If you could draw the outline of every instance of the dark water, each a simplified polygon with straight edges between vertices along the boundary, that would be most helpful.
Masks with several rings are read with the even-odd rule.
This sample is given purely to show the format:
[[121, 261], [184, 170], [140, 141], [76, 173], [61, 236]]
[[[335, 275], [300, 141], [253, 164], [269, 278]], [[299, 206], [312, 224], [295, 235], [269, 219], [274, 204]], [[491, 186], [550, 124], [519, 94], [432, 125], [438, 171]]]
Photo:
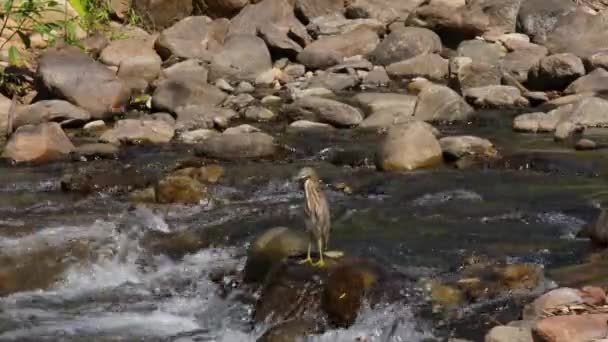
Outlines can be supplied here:
[[[608, 184], [605, 177], [606, 151], [574, 153], [568, 145], [553, 143], [550, 137], [510, 133], [507, 113], [489, 113], [472, 126], [442, 127], [446, 133], [471, 133], [492, 139], [504, 154], [523, 154], [533, 166], [516, 170], [497, 167], [457, 170], [447, 166], [404, 174], [380, 173], [369, 167], [380, 138], [377, 134], [344, 131], [324, 136], [277, 134], [287, 151], [276, 161], [223, 162], [227, 177], [211, 189], [215, 201], [197, 206], [133, 207], [120, 189], [82, 194], [61, 191], [61, 177], [68, 169], [130, 164], [139, 170], [141, 177], [155, 178], [194, 156], [186, 146], [130, 147], [123, 152], [118, 163], [105, 161], [60, 163], [38, 166], [0, 166], [0, 295], [0, 341], [254, 341], [266, 327], [251, 328], [250, 320], [253, 307], [238, 300], [239, 289], [224, 297], [209, 276], [219, 269], [242, 270], [248, 244], [259, 232], [280, 225], [303, 228], [300, 210], [302, 195], [289, 177], [302, 165], [316, 166], [327, 185], [333, 215], [332, 247], [423, 277], [450, 277], [469, 256], [477, 255], [504, 263], [531, 262], [550, 269], [578, 263], [589, 253], [588, 242], [573, 238], [577, 230], [597, 214], [597, 208], [608, 199]], [[366, 335], [369, 341], [421, 341], [429, 336], [444, 337], [447, 331], [433, 329], [434, 322], [416, 309], [427, 304], [424, 295], [410, 297], [409, 304], [391, 303], [364, 309], [355, 325], [347, 330], [331, 330], [313, 340], [317, 341], [352, 341]], [[480, 327], [458, 328], [462, 335], [479, 336]], [[483, 315], [488, 308], [478, 304], [469, 315]], [[349, 194], [336, 189], [337, 183], [345, 183], [353, 190]], [[404, 289], [404, 293], [420, 293], [419, 289]]]

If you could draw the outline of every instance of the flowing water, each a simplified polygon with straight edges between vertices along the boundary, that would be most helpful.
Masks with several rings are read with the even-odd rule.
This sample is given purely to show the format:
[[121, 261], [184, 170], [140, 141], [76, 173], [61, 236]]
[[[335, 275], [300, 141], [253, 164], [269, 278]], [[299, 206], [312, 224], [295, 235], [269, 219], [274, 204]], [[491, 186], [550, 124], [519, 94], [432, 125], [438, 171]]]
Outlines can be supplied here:
[[[447, 127], [444, 131], [483, 133], [510, 151], [536, 150], [558, 158], [536, 159], [532, 169], [517, 170], [500, 168], [457, 170], [446, 167], [403, 174], [383, 174], [366, 167], [379, 138], [346, 132], [324, 137], [302, 135], [281, 137], [291, 154], [279, 160], [224, 163], [227, 177], [211, 189], [215, 201], [194, 206], [133, 206], [123, 192], [110, 190], [81, 195], [61, 190], [61, 175], [71, 167], [85, 167], [86, 162], [49, 164], [40, 166], [0, 166], [0, 341], [255, 341], [268, 327], [250, 323], [254, 305], [237, 281], [244, 266], [248, 245], [258, 233], [279, 225], [302, 228], [301, 207], [302, 195], [289, 177], [302, 165], [316, 165], [327, 184], [346, 183], [352, 190], [351, 194], [327, 187], [333, 215], [332, 248], [373, 260], [413, 277], [442, 277], [457, 273], [463, 259], [476, 254], [507, 263], [532, 262], [548, 269], [578, 263], [589, 251], [588, 241], [573, 238], [577, 230], [594, 216], [608, 194], [608, 184], [602, 176], [604, 150], [588, 154], [562, 153], [566, 149], [543, 138], [511, 134], [480, 124], [476, 127]], [[414, 284], [401, 290], [405, 300], [364, 307], [351, 328], [328, 330], [310, 341], [420, 341], [448, 336], [450, 331], [439, 329], [430, 315], [421, 314], [428, 300]], [[191, 150], [183, 146], [129, 147], [118, 163], [134, 165], [147, 175], [158, 175], [171, 169], [178, 161], [191, 158]], [[486, 327], [459, 328], [460, 333], [477, 337]], [[482, 304], [467, 310], [474, 317], [492, 310]], [[364, 166], [354, 168], [334, 165], [344, 159]], [[106, 161], [95, 161], [94, 167], [107, 167]], [[353, 153], [342, 153], [353, 149], [352, 140], [359, 141]]]

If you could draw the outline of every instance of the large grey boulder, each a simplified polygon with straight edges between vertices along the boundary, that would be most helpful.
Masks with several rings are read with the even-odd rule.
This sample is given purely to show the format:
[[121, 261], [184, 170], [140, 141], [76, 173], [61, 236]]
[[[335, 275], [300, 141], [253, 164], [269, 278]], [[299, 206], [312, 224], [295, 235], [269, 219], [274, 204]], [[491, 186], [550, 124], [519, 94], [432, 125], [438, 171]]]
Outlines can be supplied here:
[[453, 90], [443, 85], [431, 85], [422, 89], [418, 96], [418, 101], [414, 113], [414, 117], [420, 120], [429, 121], [444, 121], [448, 122], [455, 121], [466, 121], [470, 119], [474, 112], [473, 108]]
[[181, 58], [196, 58], [209, 60], [213, 54], [223, 43], [228, 29], [229, 21], [225, 19], [219, 19], [213, 20], [205, 16], [191, 16], [183, 19], [172, 26], [162, 31], [155, 43], [155, 47], [158, 53], [163, 59], [167, 59], [171, 56], [175, 56]]
[[255, 36], [249, 35], [231, 35], [225, 42], [223, 47], [213, 57], [209, 69], [209, 80], [214, 81], [220, 78], [230, 81], [245, 81], [254, 82], [259, 76], [272, 68], [272, 62], [269, 50], [263, 40]]
[[433, 132], [432, 126], [420, 121], [413, 121], [406, 124], [392, 126], [380, 148], [377, 163], [378, 168], [387, 171], [408, 171], [420, 168], [434, 166], [442, 162], [442, 151], [439, 143]]
[[524, 33], [531, 37], [532, 41], [542, 45], [546, 41], [548, 33], [552, 31], [562, 17], [572, 12], [576, 9], [575, 3], [569, 0], [527, 0], [522, 2], [518, 15], [518, 23]]
[[386, 65], [415, 57], [422, 54], [429, 54], [441, 52], [442, 48], [441, 40], [438, 35], [429, 29], [414, 27], [405, 27], [391, 32], [388, 36], [383, 39], [369, 55], [369, 60], [375, 64]]
[[541, 59], [536, 67], [531, 69], [528, 79], [528, 83], [531, 88], [541, 90], [562, 90], [572, 82], [585, 74], [585, 68], [581, 59], [575, 55], [570, 53], [562, 53], [548, 56]]

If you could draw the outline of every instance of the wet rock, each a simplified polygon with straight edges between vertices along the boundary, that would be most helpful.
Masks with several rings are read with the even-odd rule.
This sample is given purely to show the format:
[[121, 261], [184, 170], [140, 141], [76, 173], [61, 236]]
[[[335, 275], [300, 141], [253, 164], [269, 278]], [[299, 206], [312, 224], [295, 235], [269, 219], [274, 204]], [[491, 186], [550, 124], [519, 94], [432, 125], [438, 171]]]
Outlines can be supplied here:
[[[386, 27], [380, 21], [373, 19], [358, 19], [352, 20], [346, 19], [342, 14], [336, 14], [314, 18], [307, 27], [308, 31], [315, 36], [319, 38], [345, 34], [361, 28], [366, 28], [380, 34], [386, 32]], [[372, 49], [369, 51], [373, 51], [373, 47]]]
[[186, 17], [192, 14], [193, 9], [191, 0], [163, 0], [159, 1], [147, 0], [133, 0], [132, 5], [136, 13], [150, 25], [156, 28], [162, 28], [170, 26], [176, 21]]
[[[46, 50], [39, 60], [38, 72], [45, 86], [55, 94], [88, 111], [93, 119], [108, 118], [122, 110], [129, 100], [130, 92], [126, 84], [117, 78], [115, 74], [102, 64], [95, 61], [78, 49], [72, 48]], [[82, 78], [81, 75], [88, 75]]]
[[144, 91], [148, 84], [157, 78], [161, 69], [161, 59], [153, 48], [151, 43], [140, 39], [124, 39], [112, 41], [101, 53], [100, 59], [104, 64], [118, 67], [118, 77], [125, 81], [129, 85], [134, 85], [140, 80], [145, 84]]
[[219, 134], [217, 131], [209, 129], [198, 129], [195, 130], [184, 132], [179, 135], [179, 140], [187, 144], [197, 144], [203, 142], [209, 138]]
[[207, 196], [207, 188], [197, 180], [187, 176], [175, 175], [170, 175], [159, 181], [155, 188], [156, 200], [159, 203], [166, 204], [170, 203], [193, 204], [197, 204]]
[[308, 336], [321, 332], [318, 324], [311, 320], [303, 319], [295, 319], [283, 322], [276, 325], [267, 330], [256, 342], [296, 342], [304, 339]]
[[415, 57], [404, 60], [391, 64], [386, 67], [386, 71], [391, 77], [398, 78], [406, 78], [423, 77], [431, 80], [440, 81], [444, 80], [447, 76], [449, 71], [448, 66], [448, 60], [436, 54], [422, 54]]
[[542, 90], [560, 90], [565, 88], [569, 84], [581, 76], [585, 75], [585, 69], [582, 60], [573, 54], [567, 53], [562, 53], [548, 56], [541, 59], [537, 67], [532, 69], [529, 74], [528, 83], [532, 88]]
[[498, 65], [504, 54], [504, 52], [499, 44], [493, 44], [480, 40], [475, 39], [473, 40], [467, 40], [460, 43], [457, 49], [457, 55], [460, 57], [466, 57], [471, 58], [472, 62], [490, 65]]
[[222, 78], [228, 81], [244, 81], [255, 82], [257, 77], [268, 70], [272, 69], [272, 63], [270, 53], [263, 40], [255, 36], [243, 35], [232, 35], [226, 40], [222, 49], [215, 54], [210, 65], [209, 74], [210, 81], [213, 81]]
[[563, 53], [571, 53], [581, 58], [586, 58], [598, 52], [608, 48], [608, 21], [605, 19], [608, 14], [605, 10], [595, 15], [579, 9], [559, 18], [553, 30], [547, 36], [547, 40], [544, 45], [552, 54]]
[[435, 305], [448, 306], [453, 306], [462, 304], [465, 301], [464, 294], [461, 290], [453, 286], [449, 286], [435, 282], [431, 286], [431, 290], [430, 297], [432, 301]]
[[437, 34], [430, 30], [424, 28], [412, 27], [405, 27], [392, 32], [379, 43], [374, 50], [369, 55], [370, 61], [376, 64], [383, 65], [387, 65], [405, 60], [424, 54], [433, 54], [441, 52], [442, 48], [441, 40]]
[[45, 123], [37, 125], [27, 125], [19, 127], [11, 136], [6, 145], [1, 157], [18, 162], [42, 162], [51, 161], [64, 158], [70, 153], [74, 151], [75, 147], [57, 123]]
[[570, 122], [579, 127], [608, 127], [608, 100], [595, 97], [588, 97], [590, 98], [585, 98], [574, 104], [569, 115], [565, 116], [562, 122], [565, 121]]
[[518, 116], [514, 119], [513, 126], [516, 131], [529, 132], [549, 132], [554, 131], [560, 119], [554, 115], [540, 112], [531, 113], [523, 114]]
[[363, 116], [359, 109], [338, 101], [314, 96], [308, 96], [296, 100], [292, 104], [284, 106], [282, 110], [296, 120], [305, 120], [322, 122], [331, 124], [335, 126], [345, 127], [358, 125], [363, 120]]
[[73, 153], [77, 159], [102, 158], [114, 158], [118, 155], [119, 149], [118, 147], [112, 144], [95, 143], [91, 143], [78, 146]]
[[474, 112], [473, 108], [466, 103], [456, 92], [446, 86], [438, 85], [433, 85], [423, 88], [418, 95], [418, 99], [414, 114], [415, 118], [426, 121], [465, 121], [472, 117]]
[[77, 107], [66, 101], [60, 100], [43, 100], [27, 106], [23, 106], [16, 111], [13, 123], [13, 129], [25, 125], [34, 125], [49, 122], [56, 122], [63, 126], [70, 126], [81, 125], [90, 119], [90, 114], [84, 109]]
[[583, 237], [588, 238], [596, 245], [600, 246], [604, 246], [608, 245], [608, 211], [602, 210], [597, 218], [592, 222], [584, 226], [581, 230], [577, 235], [579, 237]]
[[598, 68], [590, 73], [577, 79], [573, 82], [565, 89], [564, 93], [569, 94], [576, 94], [590, 92], [596, 92], [600, 93], [608, 91], [608, 71], [601, 68]]
[[578, 304], [583, 303], [583, 299], [579, 290], [571, 288], [559, 288], [544, 294], [526, 306], [523, 312], [523, 316], [524, 320], [535, 320], [542, 316], [545, 311], [557, 307], [568, 304]]
[[246, 93], [251, 93], [255, 91], [255, 88], [252, 84], [248, 82], [242, 81], [243, 82], [239, 82], [235, 90], [236, 95], [237, 94]]
[[485, 157], [496, 157], [498, 153], [493, 143], [486, 139], [473, 136], [453, 136], [441, 138], [439, 141], [441, 147], [444, 155], [449, 159], [458, 159], [468, 155], [475, 155]]
[[169, 79], [161, 82], [154, 92], [152, 99], [153, 108], [162, 111], [166, 111], [176, 113], [181, 109], [187, 106], [203, 106], [213, 107], [218, 105], [224, 101], [227, 96], [224, 92], [213, 86], [205, 83], [200, 80], [185, 79], [179, 80], [173, 80]]
[[324, 72], [318, 74], [309, 80], [308, 87], [313, 88], [325, 88], [335, 92], [355, 87], [359, 82], [359, 80], [357, 76], [347, 74], [328, 72]]
[[246, 119], [248, 119], [258, 121], [266, 121], [274, 119], [277, 115], [272, 111], [264, 107], [258, 106], [254, 106], [246, 109], [243, 115]]
[[476, 106], [481, 107], [499, 108], [512, 107], [519, 107], [528, 106], [529, 104], [528, 100], [522, 96], [518, 88], [510, 86], [496, 85], [492, 85], [490, 86], [471, 88], [466, 89], [463, 94], [467, 100]]
[[214, 18], [220, 18], [224, 17], [229, 18], [236, 14], [247, 5], [249, 4], [250, 0], [215, 0], [211, 1], [205, 0], [193, 0], [194, 10], [195, 8], [195, 13], [202, 13], [210, 16]]
[[378, 93], [371, 92], [367, 93], [361, 93], [357, 94], [353, 97], [353, 101], [366, 112], [370, 114], [382, 110], [390, 108], [398, 108], [407, 113], [411, 116], [413, 114], [417, 99], [417, 97], [411, 95], [392, 93]]
[[536, 45], [534, 48], [519, 49], [509, 53], [501, 60], [501, 69], [514, 77], [518, 82], [524, 83], [528, 81], [528, 76], [531, 70], [537, 66], [541, 59], [548, 55], [548, 50], [541, 46]]
[[576, 150], [593, 150], [598, 148], [598, 146], [596, 142], [592, 140], [588, 139], [581, 139], [576, 142], [575, 146], [574, 146]]
[[253, 133], [235, 134], [223, 134], [211, 137], [202, 144], [198, 146], [195, 151], [197, 155], [203, 155], [216, 158], [225, 159], [254, 158], [260, 158], [272, 156], [277, 150], [273, 137], [265, 133], [258, 132]]
[[199, 167], [191, 167], [181, 168], [172, 173], [172, 175], [186, 176], [194, 179], [202, 183], [213, 184], [218, 183], [223, 176], [225, 175], [225, 171], [224, 167], [218, 164], [210, 164]]
[[142, 188], [148, 186], [157, 176], [153, 173], [143, 172], [145, 171], [130, 165], [123, 165], [121, 162], [112, 160], [96, 160], [84, 164], [80, 163], [65, 169], [61, 179], [61, 187], [63, 191], [74, 192], [86, 194], [99, 191], [106, 191], [114, 193], [120, 193], [129, 192], [136, 188]]
[[100, 138], [101, 141], [117, 144], [125, 143], [132, 144], [150, 143], [155, 144], [167, 143], [172, 140], [175, 132], [174, 127], [164, 121], [152, 120], [147, 120], [125, 119], [116, 122], [113, 128], [105, 132]]
[[299, 62], [312, 69], [318, 69], [327, 68], [342, 62], [344, 58], [351, 57], [357, 55], [365, 55], [373, 51], [379, 43], [379, 39], [376, 32], [366, 27], [361, 27], [352, 31], [335, 36], [324, 37], [308, 45], [297, 57]]
[[315, 18], [333, 14], [338, 13], [342, 13], [344, 10], [344, 2], [341, 0], [296, 0], [295, 7], [296, 12], [300, 18], [304, 19], [306, 25]]
[[591, 314], [587, 315], [572, 315], [551, 317], [540, 320], [535, 326], [533, 330], [536, 340], [543, 342], [580, 342], [596, 340], [604, 338], [608, 335], [608, 326], [606, 322], [608, 319], [608, 314]]
[[372, 113], [362, 121], [359, 127], [365, 129], [376, 129], [383, 130], [395, 125], [405, 124], [414, 121], [418, 121], [412, 115], [413, 109], [394, 107], [388, 107], [390, 108], [381, 109]]
[[177, 112], [176, 129], [181, 130], [190, 130], [204, 128], [212, 128], [215, 126], [223, 127], [230, 123], [230, 121], [238, 117], [238, 113], [232, 109], [211, 106], [197, 105], [191, 105], [180, 108]]
[[311, 131], [333, 131], [334, 127], [328, 124], [304, 120], [298, 120], [291, 123], [287, 129], [288, 132]]
[[307, 249], [309, 238], [305, 231], [301, 230], [296, 230], [284, 227], [276, 227], [268, 230], [256, 237], [249, 250], [247, 260], [244, 271], [244, 280], [247, 282], [262, 282], [270, 272], [287, 258], [293, 256], [305, 254]]
[[530, 328], [520, 327], [500, 326], [496, 326], [489, 331], [486, 335], [484, 341], [487, 342], [533, 342], [532, 332]]
[[496, 85], [500, 85], [502, 76], [500, 69], [497, 65], [490, 65], [485, 63], [475, 62], [469, 57], [454, 57], [449, 63], [450, 84], [453, 88], [462, 92], [467, 89], [470, 88], [482, 87]]
[[196, 58], [205, 60], [209, 60], [213, 53], [221, 46], [224, 41], [229, 22], [227, 19], [221, 19], [213, 20], [204, 16], [192, 16], [181, 20], [161, 32], [155, 44], [156, 51], [163, 59], [167, 59], [172, 56], [188, 59], [189, 58]]
[[523, 33], [527, 34], [535, 42], [542, 45], [546, 39], [548, 34], [554, 29], [560, 18], [572, 12], [576, 9], [576, 5], [568, 0], [528, 0], [522, 2], [518, 16], [518, 21]]
[[208, 71], [206, 66], [201, 60], [195, 59], [188, 59], [186, 60], [175, 64], [161, 71], [161, 78], [166, 79], [170, 79], [178, 81], [185, 79], [192, 79], [195, 81], [202, 83], [206, 83], [208, 79]]
[[442, 157], [442, 151], [440, 145], [428, 124], [421, 122], [415, 121], [408, 124], [393, 126], [389, 129], [388, 134], [381, 146], [377, 168], [387, 171], [408, 171], [420, 168], [433, 166], [441, 163]]
[[403, 1], [393, 0], [354, 0], [349, 2], [345, 12], [348, 18], [370, 18], [375, 19], [381, 22], [385, 25], [395, 22], [404, 22], [409, 16], [422, 2], [421, 0], [407, 0]]

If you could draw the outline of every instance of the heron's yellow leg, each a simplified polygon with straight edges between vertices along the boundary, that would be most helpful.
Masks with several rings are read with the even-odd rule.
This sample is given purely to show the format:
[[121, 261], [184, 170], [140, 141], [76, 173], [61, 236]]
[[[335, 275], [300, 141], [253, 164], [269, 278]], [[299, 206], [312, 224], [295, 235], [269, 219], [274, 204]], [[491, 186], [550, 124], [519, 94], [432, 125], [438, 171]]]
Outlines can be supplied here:
[[323, 242], [320, 238], [317, 242], [318, 244], [319, 255], [320, 257], [319, 261], [313, 264], [311, 264], [315, 267], [323, 268], [326, 265], [323, 259]]
[[300, 263], [301, 264], [305, 264], [310, 263], [308, 264], [313, 264], [313, 261], [311, 257], [311, 247], [312, 243], [310, 242], [309, 241], [307, 255], [306, 259], [301, 260]]

